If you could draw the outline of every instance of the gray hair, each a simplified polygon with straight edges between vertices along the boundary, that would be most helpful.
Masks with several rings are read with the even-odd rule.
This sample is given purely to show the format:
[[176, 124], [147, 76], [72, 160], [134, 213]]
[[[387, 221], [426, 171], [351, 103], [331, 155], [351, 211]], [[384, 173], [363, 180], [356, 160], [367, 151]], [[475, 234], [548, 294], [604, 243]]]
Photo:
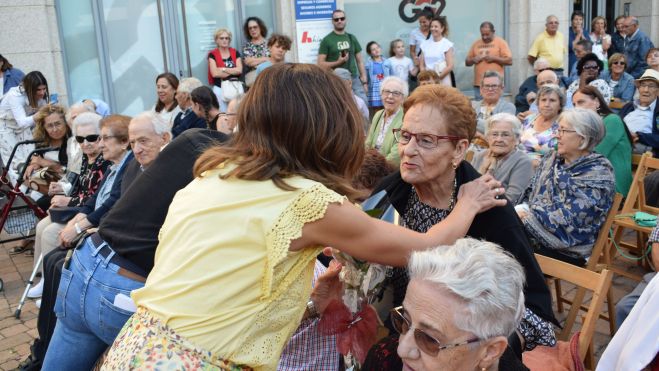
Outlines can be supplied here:
[[558, 17], [554, 15], [548, 15], [546, 18], [546, 24], [550, 22], [549, 21], [553, 18], [555, 18], [558, 22]]
[[539, 88], [537, 93], [537, 97], [536, 101], [540, 100], [541, 96], [552, 93], [556, 94], [559, 98], [560, 107], [559, 111], [560, 113], [565, 105], [566, 98], [565, 94], [561, 88], [557, 85], [552, 84], [548, 84]]
[[409, 94], [409, 86], [407, 82], [396, 76], [388, 76], [381, 82], [380, 89], [380, 95], [384, 89], [385, 85], [390, 84], [388, 83], [394, 82], [398, 83], [402, 87], [403, 97], [407, 98]]
[[181, 80], [178, 86], [177, 91], [190, 94], [193, 90], [203, 85], [201, 81], [198, 79], [194, 77], [189, 77]]
[[171, 136], [171, 129], [169, 123], [160, 116], [153, 111], [144, 111], [133, 118], [133, 120], [138, 119], [145, 119], [151, 123], [156, 134], [161, 135], [168, 132]]
[[65, 115], [65, 119], [67, 123], [71, 123], [72, 122], [71, 115], [71, 111], [83, 109], [84, 111], [94, 113], [96, 109], [87, 105], [82, 102], [78, 102], [70, 106]]
[[485, 134], [487, 134], [492, 126], [496, 123], [501, 122], [509, 123], [511, 125], [513, 134], [517, 140], [521, 135], [521, 123], [519, 119], [514, 115], [506, 112], [502, 112], [493, 115], [488, 118], [486, 122], [486, 127]]
[[464, 331], [471, 332], [480, 339], [486, 339], [498, 336], [507, 336], [513, 333], [524, 312], [524, 294], [525, 274], [520, 264], [509, 254], [494, 243], [468, 238], [458, 239], [453, 246], [440, 246], [433, 249], [413, 252], [408, 266], [410, 279], [422, 280], [443, 287], [459, 297], [465, 307], [463, 312], [455, 314], [455, 325]]
[[481, 81], [481, 85], [485, 83], [483, 82], [485, 78], [496, 77], [499, 79], [499, 85], [502, 86], [503, 86], [504, 82], [502, 74], [499, 73], [499, 72], [492, 70], [488, 70], [484, 72], [483, 77]]
[[549, 66], [551, 66], [550, 65], [549, 61], [545, 58], [544, 57], [541, 57], [537, 58], [533, 65], [534, 70], [535, 69], [539, 69], [541, 64], [543, 64]]
[[100, 122], [103, 117], [94, 112], [84, 112], [79, 114], [72, 123], [72, 131], [74, 135], [77, 135], [78, 128], [82, 126], [89, 126], [93, 127], [96, 133], [100, 133]]
[[587, 109], [575, 108], [564, 111], [559, 117], [559, 121], [564, 120], [571, 125], [578, 135], [584, 138], [584, 143], [578, 148], [581, 150], [585, 150], [592, 152], [597, 145], [602, 141], [606, 134], [606, 129], [601, 117], [594, 111]]

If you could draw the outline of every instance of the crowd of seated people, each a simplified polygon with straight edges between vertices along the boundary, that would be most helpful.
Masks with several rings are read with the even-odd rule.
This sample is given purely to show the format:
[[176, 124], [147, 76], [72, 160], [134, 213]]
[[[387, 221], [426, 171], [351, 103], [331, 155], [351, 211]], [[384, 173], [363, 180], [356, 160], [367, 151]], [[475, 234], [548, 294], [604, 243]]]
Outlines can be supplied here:
[[[39, 305], [38, 338], [21, 369], [126, 369], [132, 365], [228, 369], [337, 370], [343, 361], [335, 348], [336, 337], [319, 331], [319, 318], [332, 300], [341, 300], [339, 277], [341, 266], [319, 252], [326, 245], [388, 268], [382, 296], [373, 304], [389, 333], [372, 346], [363, 369], [388, 369], [524, 370], [521, 354], [538, 346], [555, 346], [557, 322], [552, 310], [551, 297], [534, 252], [584, 267], [616, 193], [627, 194], [631, 185], [631, 153], [659, 152], [659, 52], [648, 44], [634, 17], [622, 17], [620, 30], [608, 36], [605, 19], [596, 16], [587, 32], [582, 14], [573, 15], [568, 49], [554, 16], [547, 17], [546, 30], [533, 41], [527, 57], [535, 72], [513, 94], [514, 102], [505, 96], [503, 67], [512, 64], [505, 40], [493, 36], [495, 26], [484, 21], [474, 51], [490, 43], [501, 54], [486, 57], [471, 53], [464, 64], [475, 67], [473, 99], [453, 87], [452, 71], [458, 68], [453, 43], [448, 40], [449, 18], [422, 14], [409, 57], [403, 39], [392, 40], [389, 60], [384, 58], [377, 42], [369, 42], [363, 52], [356, 36], [346, 32], [346, 12], [337, 9], [332, 18], [334, 29], [326, 38], [353, 42], [346, 54], [324, 44], [318, 66], [285, 63], [292, 41], [285, 35], [271, 34], [261, 19], [249, 16], [242, 29], [248, 41], [240, 51], [231, 46], [232, 30], [220, 27], [213, 36], [217, 47], [208, 52], [208, 85], [193, 77], [180, 79], [167, 71], [155, 77], [157, 104], [134, 117], [111, 113], [103, 101], [86, 99], [67, 107], [49, 102], [48, 82], [38, 70], [24, 75], [1, 56], [5, 86], [0, 97], [0, 154], [4, 160], [19, 140], [36, 140], [49, 149], [28, 160], [29, 146], [24, 146], [9, 166], [10, 174], [48, 215], [36, 227], [34, 262], [43, 277], [28, 293]], [[617, 305], [619, 327], [653, 275]], [[352, 201], [387, 209], [379, 221], [352, 207]], [[42, 185], [33, 179], [45, 170], [58, 176]], [[24, 179], [16, 178], [24, 166]]]

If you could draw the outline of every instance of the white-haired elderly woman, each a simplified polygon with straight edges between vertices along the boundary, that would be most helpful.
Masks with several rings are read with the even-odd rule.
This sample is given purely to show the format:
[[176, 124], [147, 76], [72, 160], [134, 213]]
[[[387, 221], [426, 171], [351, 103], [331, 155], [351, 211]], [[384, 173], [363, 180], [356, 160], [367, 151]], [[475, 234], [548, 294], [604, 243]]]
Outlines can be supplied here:
[[594, 152], [595, 146], [601, 142], [605, 135], [605, 127], [599, 115], [590, 110], [578, 108], [564, 111], [559, 118], [557, 150], [543, 158], [534, 175], [529, 186], [520, 199], [516, 209], [532, 241], [536, 252], [577, 265], [584, 265], [591, 252], [594, 242], [611, 206], [615, 190], [615, 180], [611, 163], [602, 155]]
[[381, 342], [375, 346], [389, 351], [376, 352], [372, 349], [364, 366], [364, 370], [409, 370], [422, 371], [439, 370], [466, 371], [527, 370], [508, 345], [508, 338], [513, 334], [524, 312], [524, 295], [525, 273], [519, 263], [496, 244], [469, 238], [457, 240], [453, 246], [442, 246], [412, 254], [408, 267], [410, 280], [402, 306], [394, 308], [391, 312], [392, 327], [401, 335], [388, 342]]
[[536, 165], [542, 156], [553, 151], [556, 143], [556, 131], [558, 127], [558, 117], [565, 105], [565, 95], [560, 87], [556, 85], [551, 84], [543, 86], [538, 90], [537, 95], [538, 113], [529, 115], [524, 121], [522, 127], [522, 134], [520, 139], [523, 150], [526, 152]]
[[400, 159], [398, 152], [398, 148], [392, 129], [401, 129], [403, 118], [403, 110], [402, 106], [405, 99], [409, 93], [409, 87], [407, 82], [396, 76], [389, 76], [382, 81], [380, 89], [381, 96], [384, 108], [375, 113], [366, 138], [366, 147], [376, 149], [386, 157], [387, 161], [395, 165], [399, 165]]
[[533, 164], [528, 155], [518, 149], [521, 132], [521, 124], [517, 117], [509, 113], [497, 113], [487, 119], [485, 126], [485, 137], [489, 147], [485, 150], [476, 153], [471, 162], [473, 166], [482, 174], [490, 173], [501, 182], [506, 191], [505, 195], [512, 202], [516, 201], [527, 187], [533, 174]]
[[[104, 159], [100, 145], [100, 129], [99, 124], [102, 117], [96, 113], [84, 112], [77, 115], [73, 121], [72, 127], [74, 138], [81, 148], [82, 152], [82, 164], [80, 174], [69, 193], [69, 196], [63, 195], [54, 195], [51, 200], [50, 215], [41, 220], [36, 226], [35, 249], [35, 264], [40, 254], [45, 255], [59, 246], [59, 234], [69, 220], [67, 218], [72, 217], [76, 214], [77, 208], [82, 206], [97, 190], [112, 163]], [[43, 279], [29, 291], [28, 296], [32, 298], [40, 297], [43, 290]]]
[[192, 107], [193, 103], [190, 94], [193, 90], [203, 85], [199, 79], [192, 77], [181, 79], [175, 95], [175, 98], [181, 110], [174, 119], [171, 131], [172, 137], [175, 138], [186, 130], [193, 128], [206, 128], [207, 126], [205, 119], [199, 117], [193, 112]]

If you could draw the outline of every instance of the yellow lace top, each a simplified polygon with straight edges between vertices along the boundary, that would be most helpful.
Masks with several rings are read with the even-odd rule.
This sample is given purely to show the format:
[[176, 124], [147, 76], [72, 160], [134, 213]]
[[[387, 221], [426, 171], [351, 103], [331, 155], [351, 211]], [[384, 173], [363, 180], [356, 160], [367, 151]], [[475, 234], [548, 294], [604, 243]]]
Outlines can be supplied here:
[[304, 224], [322, 218], [329, 203], [342, 203], [345, 198], [317, 182], [301, 178], [288, 179], [287, 183], [298, 188], [294, 191], [283, 191], [269, 181], [220, 180], [217, 170], [205, 174], [177, 193], [160, 232], [160, 241], [155, 257], [155, 265], [143, 289], [133, 292], [132, 296], [137, 305], [144, 307], [181, 335], [196, 345], [211, 352], [213, 356], [258, 369], [275, 370], [282, 350], [302, 318], [310, 292], [315, 257], [322, 247], [308, 248], [296, 253], [289, 251], [290, 242], [300, 237]]

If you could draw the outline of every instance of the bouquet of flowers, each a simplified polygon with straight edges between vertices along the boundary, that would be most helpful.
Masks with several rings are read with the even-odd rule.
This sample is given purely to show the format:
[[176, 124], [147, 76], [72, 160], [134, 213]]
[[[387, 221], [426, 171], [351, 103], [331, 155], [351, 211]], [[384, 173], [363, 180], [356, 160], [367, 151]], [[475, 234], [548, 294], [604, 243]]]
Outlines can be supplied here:
[[363, 363], [370, 348], [377, 340], [378, 318], [374, 309], [369, 305], [381, 291], [387, 272], [387, 266], [360, 261], [342, 252], [334, 251], [334, 257], [343, 267], [339, 277], [343, 283], [344, 291], [342, 302], [335, 300], [328, 305], [321, 318], [319, 326], [321, 332], [327, 335], [337, 335], [337, 347], [340, 353], [344, 355], [346, 370], [354, 366], [355, 370]]

